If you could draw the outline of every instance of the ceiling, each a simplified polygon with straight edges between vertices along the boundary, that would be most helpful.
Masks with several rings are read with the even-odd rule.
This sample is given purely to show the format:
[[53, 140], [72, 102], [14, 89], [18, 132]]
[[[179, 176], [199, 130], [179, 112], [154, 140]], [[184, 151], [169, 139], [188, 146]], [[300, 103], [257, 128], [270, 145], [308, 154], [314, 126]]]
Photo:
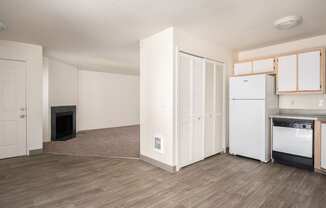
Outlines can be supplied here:
[[[43, 45], [46, 55], [85, 68], [97, 70], [106, 70], [121, 73], [138, 73], [138, 41], [170, 26], [177, 27], [200, 39], [206, 39], [214, 44], [219, 45], [235, 50], [248, 49], [291, 40], [324, 34], [326, 34], [326, 4], [325, 0], [197, 0], [27, 0], [0, 0], [0, 20], [6, 23], [8, 29], [0, 33], [0, 39], [11, 40]], [[301, 26], [286, 31], [278, 31], [273, 26], [273, 22], [278, 18], [292, 14], [301, 15], [304, 19]]]

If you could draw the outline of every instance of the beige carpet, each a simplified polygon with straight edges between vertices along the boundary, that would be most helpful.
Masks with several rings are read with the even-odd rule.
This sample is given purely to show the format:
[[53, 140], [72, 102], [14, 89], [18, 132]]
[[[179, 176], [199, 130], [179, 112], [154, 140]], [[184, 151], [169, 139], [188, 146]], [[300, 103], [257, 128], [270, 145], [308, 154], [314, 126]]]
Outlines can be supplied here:
[[139, 130], [139, 125], [135, 126], [131, 126], [112, 128], [96, 130], [85, 131], [78, 133], [76, 138], [65, 141], [61, 141], [49, 142], [44, 144], [44, 152], [50, 153], [61, 154], [84, 156], [114, 157], [120, 157], [139, 158], [140, 146], [139, 139], [140, 135]]

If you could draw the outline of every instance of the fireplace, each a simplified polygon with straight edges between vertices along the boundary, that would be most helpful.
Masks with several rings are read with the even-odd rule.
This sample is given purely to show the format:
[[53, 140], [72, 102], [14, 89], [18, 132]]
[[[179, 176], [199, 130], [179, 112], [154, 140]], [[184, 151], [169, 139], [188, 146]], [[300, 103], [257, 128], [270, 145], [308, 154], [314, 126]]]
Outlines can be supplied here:
[[54, 141], [64, 141], [75, 137], [76, 135], [76, 106], [53, 106], [55, 107], [51, 107], [51, 140]]

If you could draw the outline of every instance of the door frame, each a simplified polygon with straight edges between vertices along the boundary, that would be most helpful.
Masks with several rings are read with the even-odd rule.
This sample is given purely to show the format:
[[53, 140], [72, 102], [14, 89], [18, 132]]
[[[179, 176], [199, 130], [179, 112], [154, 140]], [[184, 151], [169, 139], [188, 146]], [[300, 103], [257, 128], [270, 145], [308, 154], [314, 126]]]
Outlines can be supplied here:
[[[209, 61], [213, 62], [222, 66], [223, 86], [223, 96], [222, 94], [223, 99], [222, 106], [223, 104], [222, 111], [222, 147], [224, 154], [226, 151], [227, 126], [226, 113], [227, 109], [226, 102], [226, 86], [227, 82], [226, 75], [226, 64], [225, 62], [212, 59], [204, 57], [184, 51], [176, 47], [174, 53], [174, 69], [175, 67], [174, 74], [174, 94], [174, 126], [173, 133], [174, 137], [173, 141], [174, 151], [173, 149], [174, 154], [173, 157], [176, 171], [179, 171], [181, 169], [181, 165], [179, 161], [179, 131], [180, 127], [179, 118], [179, 108], [178, 97], [179, 89], [178, 85], [179, 75], [179, 53], [183, 53], [183, 54], [196, 57], [201, 58], [205, 61]], [[206, 79], [204, 79], [203, 85], [206, 86]], [[214, 74], [216, 73], [215, 66], [214, 68]], [[215, 78], [214, 79], [214, 87], [215, 85]], [[206, 74], [204, 71], [204, 78]], [[206, 63], [203, 64], [206, 65]], [[205, 124], [204, 127], [205, 129]]]
[[[25, 128], [26, 132], [24, 142], [25, 140], [25, 156], [27, 156], [29, 155], [28, 140], [28, 130], [27, 125], [28, 119], [28, 110], [27, 95], [28, 91], [27, 90], [27, 81], [28, 83], [27, 74], [28, 73], [27, 66], [27, 62], [26, 60], [16, 59], [4, 58], [0, 57], [0, 60], [5, 61], [17, 62], [22, 63], [26, 66], [24, 67], [25, 77], [25, 90], [24, 88], [25, 94]], [[16, 157], [15, 155], [14, 157]]]

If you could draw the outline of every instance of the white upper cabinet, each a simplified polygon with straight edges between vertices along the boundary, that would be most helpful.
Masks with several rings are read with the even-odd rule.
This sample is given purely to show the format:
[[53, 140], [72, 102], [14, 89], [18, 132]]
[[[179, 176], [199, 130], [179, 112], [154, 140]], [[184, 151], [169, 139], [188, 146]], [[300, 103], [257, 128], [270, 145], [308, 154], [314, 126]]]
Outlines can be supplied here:
[[320, 50], [316, 51], [315, 51], [303, 53], [298, 54], [298, 90], [301, 91], [320, 91], [321, 89], [321, 54]]
[[288, 55], [290, 56], [286, 56], [278, 57], [278, 65], [277, 84], [277, 91], [278, 93], [287, 92], [293, 92], [297, 90], [297, 55]]
[[249, 74], [253, 73], [252, 64], [251, 60], [250, 62], [243, 62], [234, 64], [234, 75], [238, 75]]
[[274, 73], [275, 71], [275, 65], [274, 58], [268, 58], [266, 59], [262, 59], [250, 61], [243, 62], [237, 63], [234, 64], [234, 74], [232, 75], [248, 75], [252, 74], [269, 73]]
[[274, 72], [274, 58], [269, 58], [271, 59], [265, 59], [253, 61], [253, 73], [265, 73], [272, 72], [270, 73]]

